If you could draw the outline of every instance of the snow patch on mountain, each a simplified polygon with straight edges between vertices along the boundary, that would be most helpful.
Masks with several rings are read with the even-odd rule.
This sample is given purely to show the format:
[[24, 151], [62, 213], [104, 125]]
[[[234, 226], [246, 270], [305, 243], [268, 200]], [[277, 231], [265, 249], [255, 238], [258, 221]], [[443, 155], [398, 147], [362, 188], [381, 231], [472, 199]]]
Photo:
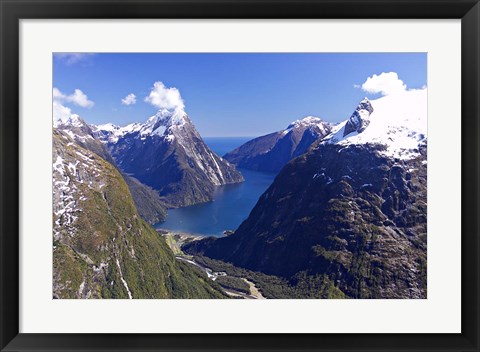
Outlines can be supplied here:
[[109, 123], [101, 125], [95, 125], [91, 127], [97, 137], [104, 143], [116, 144], [119, 140], [127, 135], [136, 133], [142, 141], [148, 137], [155, 136], [164, 137], [165, 140], [170, 142], [176, 137], [174, 132], [183, 126], [188, 122], [188, 118], [183, 109], [178, 108], [173, 110], [165, 109], [161, 109], [154, 115], [147, 119], [146, 123], [134, 123], [124, 126], [120, 126]]
[[[390, 95], [371, 101], [366, 100], [362, 101], [350, 118], [333, 128], [332, 133], [325, 138], [323, 144], [330, 143], [346, 146], [365, 144], [373, 144], [385, 146], [381, 153], [390, 157], [406, 160], [419, 156], [419, 147], [427, 141], [427, 88], [419, 90], [412, 90]], [[353, 125], [356, 129], [350, 130]]]
[[68, 115], [58, 116], [57, 114], [53, 120], [53, 128], [57, 128], [63, 125], [64, 126], [82, 127], [83, 123], [80, 118], [79, 115], [75, 114], [72, 114], [67, 116]]
[[304, 118], [296, 120], [290, 123], [284, 131], [282, 131], [282, 136], [284, 136], [291, 132], [292, 130], [302, 128], [310, 128], [314, 127], [319, 128], [322, 134], [326, 134], [327, 133], [325, 128], [326, 124], [321, 118], [313, 116], [308, 116]]
[[[179, 205], [211, 200], [212, 186], [216, 186], [243, 181], [241, 174], [230, 164], [211, 151], [205, 143], [181, 105], [170, 108], [161, 108], [143, 123], [137, 123], [122, 127], [111, 124], [92, 126], [93, 135], [105, 144], [117, 164], [124, 172], [134, 175], [141, 181], [170, 197], [171, 201]], [[158, 176], [163, 172], [161, 164], [172, 168], [172, 176], [166, 175]], [[145, 154], [154, 155], [159, 158], [145, 158]], [[199, 188], [192, 194], [192, 184]], [[174, 188], [169, 183], [177, 185]], [[175, 176], [178, 170], [179, 177]]]
[[91, 131], [87, 124], [85, 123], [79, 115], [75, 114], [68, 114], [70, 115], [58, 116], [54, 117], [53, 123], [53, 127], [64, 132], [71, 138], [75, 141], [82, 143], [92, 142], [95, 138], [91, 135]]
[[[96, 162], [94, 154], [86, 150], [72, 152], [68, 149], [62, 150], [54, 147], [54, 161], [52, 165], [53, 170], [53, 194], [54, 200], [53, 205], [54, 225], [54, 238], [58, 239], [62, 236], [61, 232], [65, 233], [69, 236], [75, 236], [77, 230], [75, 224], [79, 214], [82, 210], [81, 203], [87, 199], [81, 188], [85, 186], [91, 189], [100, 190], [104, 185], [101, 176], [101, 171]], [[65, 135], [60, 135], [65, 141], [71, 143], [71, 139]]]
[[117, 266], [119, 270], [120, 278], [127, 292], [129, 299], [133, 299], [133, 297], [128, 285], [126, 281], [123, 276], [122, 270], [120, 264], [119, 260], [117, 257], [116, 262]]
[[122, 127], [111, 123], [99, 125], [91, 125], [92, 130], [94, 134], [101, 142], [106, 143], [112, 143], [114, 144], [118, 142], [118, 140], [127, 134], [137, 132], [141, 129], [143, 125], [138, 123], [133, 123]]

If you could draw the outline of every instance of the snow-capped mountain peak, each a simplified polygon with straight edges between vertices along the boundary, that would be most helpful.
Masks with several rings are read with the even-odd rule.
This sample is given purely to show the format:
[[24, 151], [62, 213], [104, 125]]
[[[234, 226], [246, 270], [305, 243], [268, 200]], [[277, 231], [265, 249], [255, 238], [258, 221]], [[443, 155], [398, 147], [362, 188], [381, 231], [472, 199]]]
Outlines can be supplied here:
[[106, 143], [116, 143], [120, 138], [129, 133], [137, 132], [141, 129], [142, 125], [138, 123], [134, 123], [124, 126], [120, 126], [110, 123], [99, 125], [92, 125], [91, 127], [94, 134], [101, 142]]
[[351, 133], [355, 131], [359, 133], [363, 132], [367, 127], [371, 123], [369, 118], [373, 111], [374, 110], [368, 98], [364, 98], [359, 104], [356, 109], [348, 120], [345, 126], [344, 133], [344, 137]]
[[58, 128], [60, 126], [65, 126], [80, 127], [84, 124], [81, 119], [79, 115], [75, 114], [70, 114], [72, 115], [58, 117], [53, 119], [53, 126], [54, 128]]
[[95, 126], [97, 127], [97, 129], [108, 132], [112, 132], [117, 130], [120, 129], [120, 126], [112, 124], [113, 123], [108, 123], [104, 124]]
[[165, 127], [169, 127], [175, 125], [182, 125], [188, 122], [186, 118], [187, 115], [183, 109], [178, 108], [173, 110], [165, 109], [161, 109], [153, 116], [149, 118], [147, 122], [155, 122], [162, 123]]
[[182, 205], [190, 205], [200, 202], [210, 201], [213, 196], [214, 186], [244, 181], [241, 174], [237, 172], [233, 166], [210, 150], [204, 142], [188, 116], [182, 108], [177, 107], [170, 109], [161, 109], [143, 123], [136, 123], [121, 127], [110, 124], [94, 127], [94, 134], [104, 143], [117, 164], [122, 170], [159, 192], [163, 196], [168, 197], [169, 204]]
[[156, 135], [161, 136], [165, 135], [168, 139], [172, 139], [173, 137], [172, 129], [183, 126], [189, 122], [186, 114], [183, 109], [178, 108], [174, 110], [163, 109], [159, 110], [155, 115], [150, 117], [140, 130], [140, 135], [142, 139], [147, 138], [145, 137]]
[[93, 126], [93, 130], [98, 138], [105, 143], [117, 143], [119, 139], [129, 134], [138, 133], [139, 138], [143, 140], [148, 137], [155, 136], [164, 136], [166, 140], [173, 140], [175, 130], [184, 126], [190, 122], [186, 114], [183, 109], [178, 108], [173, 110], [165, 109], [161, 109], [154, 115], [147, 119], [146, 123], [134, 123], [124, 126], [120, 126], [109, 123], [106, 124]]
[[296, 120], [292, 122], [288, 125], [287, 129], [297, 128], [301, 126], [305, 126], [308, 125], [321, 123], [323, 121], [319, 118], [314, 116], [308, 116], [301, 119]]
[[326, 126], [330, 127], [329, 126], [329, 124], [323, 121], [321, 118], [313, 116], [308, 116], [301, 119], [296, 120], [290, 123], [287, 127], [282, 133], [282, 135], [286, 135], [292, 131], [293, 130], [302, 128], [303, 129], [312, 128], [319, 129], [324, 134], [328, 133]]
[[391, 95], [385, 96], [375, 100], [364, 99], [358, 106], [350, 118], [333, 128], [332, 133], [325, 138], [323, 144], [332, 143], [347, 146], [353, 144], [372, 144], [381, 145], [385, 148], [380, 152], [388, 156], [405, 160], [419, 155], [419, 148], [427, 139], [427, 88], [419, 90], [411, 90]]
[[53, 124], [54, 129], [61, 130], [82, 146], [86, 143], [90, 143], [94, 140], [94, 136], [92, 131], [88, 124], [77, 114], [66, 114], [62, 116], [54, 115]]

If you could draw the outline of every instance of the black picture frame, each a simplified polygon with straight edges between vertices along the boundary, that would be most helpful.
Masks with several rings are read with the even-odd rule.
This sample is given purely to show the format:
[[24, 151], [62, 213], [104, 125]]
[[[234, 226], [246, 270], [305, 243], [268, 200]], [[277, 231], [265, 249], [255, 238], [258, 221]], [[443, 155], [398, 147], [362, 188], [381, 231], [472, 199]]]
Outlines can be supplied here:
[[[0, 0], [1, 29], [0, 154], [0, 183], [1, 187], [0, 220], [1, 231], [0, 304], [0, 346], [2, 351], [102, 351], [107, 350], [130, 351], [186, 351], [203, 350], [248, 351], [252, 350], [305, 351], [384, 351], [479, 351], [479, 266], [479, 158], [480, 136], [479, 125], [480, 74], [480, 5], [477, 0], [246, 0], [138, 0]], [[456, 334], [213, 334], [19, 334], [19, 19], [55, 19], [59, 18], [70, 19], [85, 18], [117, 19], [188, 18], [301, 18], [321, 18], [342, 19], [347, 18], [392, 19], [403, 18], [448, 19], [461, 19], [462, 141], [461, 179], [462, 199], [462, 256], [461, 317], [462, 333]]]

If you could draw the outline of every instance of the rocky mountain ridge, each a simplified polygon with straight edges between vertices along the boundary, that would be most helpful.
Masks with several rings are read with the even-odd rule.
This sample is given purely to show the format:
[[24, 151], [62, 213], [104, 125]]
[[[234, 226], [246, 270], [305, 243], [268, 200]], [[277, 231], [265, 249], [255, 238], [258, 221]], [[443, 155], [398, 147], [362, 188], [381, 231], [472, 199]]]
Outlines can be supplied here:
[[[86, 123], [80, 116], [73, 114], [67, 119], [54, 121], [54, 129], [67, 135], [76, 143], [81, 147], [86, 149], [96, 154], [111, 164], [118, 168], [118, 167], [104, 144], [98, 138], [97, 133], [94, 133], [91, 126]], [[130, 175], [120, 171], [124, 179], [128, 186], [137, 208], [141, 217], [150, 223], [156, 223], [166, 218], [166, 210], [168, 205], [166, 200], [161, 198], [156, 191], [142, 183]]]
[[302, 119], [294, 121], [284, 130], [259, 137], [247, 142], [224, 156], [225, 159], [241, 168], [270, 172], [277, 172], [290, 160], [306, 152], [312, 143], [324, 137], [330, 133], [332, 126], [330, 123], [324, 121], [317, 117], [309, 116]]
[[383, 155], [393, 158], [405, 160], [417, 157], [420, 153], [419, 147], [427, 142], [427, 89], [412, 90], [403, 92], [370, 101], [366, 99], [361, 102], [351, 117], [333, 128], [331, 134], [324, 138], [323, 144], [329, 143], [343, 146], [367, 144], [381, 146]]

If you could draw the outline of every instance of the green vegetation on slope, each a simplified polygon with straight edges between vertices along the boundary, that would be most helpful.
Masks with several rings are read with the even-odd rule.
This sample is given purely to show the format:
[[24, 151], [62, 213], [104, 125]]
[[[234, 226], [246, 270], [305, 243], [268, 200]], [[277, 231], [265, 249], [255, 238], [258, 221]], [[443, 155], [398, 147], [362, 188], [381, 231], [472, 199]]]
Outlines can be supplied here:
[[227, 289], [231, 289], [237, 291], [247, 294], [251, 294], [250, 290], [250, 286], [243, 280], [240, 278], [229, 276], [220, 276], [214, 281], [223, 287]]
[[281, 277], [298, 292], [302, 292], [308, 297], [397, 298], [425, 298], [427, 290], [427, 251], [427, 186], [426, 145], [421, 147], [419, 157], [406, 160], [395, 160], [377, 152], [378, 146], [352, 146], [345, 148], [333, 145], [322, 145], [288, 163], [261, 197], [249, 216], [231, 236], [219, 238], [210, 238], [185, 244], [182, 249], [185, 253], [218, 259], [253, 271]]
[[[235, 266], [233, 264], [203, 256], [195, 255], [194, 259], [196, 262], [217, 272], [226, 272], [229, 277], [240, 279], [245, 278], [255, 283], [256, 287], [260, 290], [263, 296], [270, 299], [287, 299], [291, 298], [300, 299], [329, 298], [349, 298], [344, 293], [339, 290], [326, 278], [319, 278], [305, 277], [305, 280], [291, 281], [281, 277], [262, 273]], [[223, 286], [223, 281], [217, 281], [222, 277], [218, 277], [216, 281]], [[231, 287], [241, 292], [238, 288]]]
[[154, 224], [161, 221], [165, 221], [167, 212], [167, 203], [165, 199], [159, 196], [159, 194], [155, 190], [148, 186], [143, 184], [133, 177], [123, 174], [124, 179], [128, 186], [138, 212], [140, 216], [150, 224]]
[[79, 146], [64, 134], [54, 131], [54, 141], [53, 160], [63, 160], [63, 171], [54, 173], [54, 202], [68, 202], [70, 211], [54, 211], [54, 244], [53, 257], [54, 279], [53, 294], [55, 298], [133, 298], [226, 298], [219, 286], [212, 283], [204, 274], [178, 262], [162, 237], [158, 235], [154, 229], [139, 217], [128, 188], [122, 176], [115, 167], [97, 155]]

